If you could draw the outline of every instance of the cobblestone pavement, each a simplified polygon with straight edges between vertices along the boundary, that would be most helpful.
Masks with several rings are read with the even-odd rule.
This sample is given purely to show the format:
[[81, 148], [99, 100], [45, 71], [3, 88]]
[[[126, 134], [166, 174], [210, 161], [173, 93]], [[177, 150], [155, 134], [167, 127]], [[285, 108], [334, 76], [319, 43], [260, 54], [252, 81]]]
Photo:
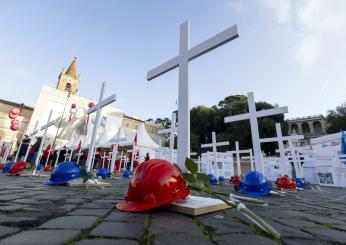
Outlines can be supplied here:
[[[258, 229], [242, 215], [232, 209], [200, 216], [195, 218], [166, 211], [162, 209], [146, 213], [128, 213], [120, 212], [115, 209], [115, 204], [121, 200], [127, 191], [128, 180], [108, 180], [113, 186], [105, 189], [55, 186], [48, 186], [44, 184], [47, 180], [38, 178], [8, 176], [0, 173], [0, 244], [76, 244], [81, 245], [94, 244], [196, 244], [200, 245], [209, 244], [285, 244], [289, 245], [304, 244], [346, 244], [346, 189], [324, 188], [320, 190], [309, 190], [283, 197], [265, 197], [269, 204], [268, 206], [246, 205], [253, 211], [264, 218], [281, 233], [282, 239], [274, 240]], [[227, 192], [232, 186], [215, 187], [220, 191]]]

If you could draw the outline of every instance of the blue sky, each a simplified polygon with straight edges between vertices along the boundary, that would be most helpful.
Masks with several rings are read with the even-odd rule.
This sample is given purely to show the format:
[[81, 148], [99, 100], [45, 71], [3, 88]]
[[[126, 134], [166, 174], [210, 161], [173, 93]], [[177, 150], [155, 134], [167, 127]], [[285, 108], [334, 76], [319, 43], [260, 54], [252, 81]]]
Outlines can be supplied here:
[[320, 114], [346, 101], [346, 0], [249, 0], [245, 1], [235, 0], [130, 1], [62, 0], [58, 1], [30, 0], [1, 0], [0, 5], [0, 82], [1, 86], [0, 98], [30, 105], [34, 105], [42, 85], [56, 86], [57, 78], [63, 66], [68, 66], [74, 56], [78, 56], [78, 69], [82, 77], [80, 89], [81, 96], [97, 100], [101, 81], [107, 81], [107, 94], [117, 93], [118, 101], [113, 105], [124, 110], [126, 114], [144, 119], [160, 117], [170, 117], [171, 111], [176, 109], [178, 81], [178, 71], [174, 70], [149, 82], [145, 80], [147, 71], [178, 54], [179, 42], [179, 25], [188, 18], [191, 22], [190, 41], [193, 46], [234, 24], [238, 24], [239, 38], [195, 60], [190, 63], [191, 99], [192, 106], [199, 105], [212, 106], [228, 95], [243, 94], [253, 91], [257, 100], [289, 106], [288, 118], [293, 117]]

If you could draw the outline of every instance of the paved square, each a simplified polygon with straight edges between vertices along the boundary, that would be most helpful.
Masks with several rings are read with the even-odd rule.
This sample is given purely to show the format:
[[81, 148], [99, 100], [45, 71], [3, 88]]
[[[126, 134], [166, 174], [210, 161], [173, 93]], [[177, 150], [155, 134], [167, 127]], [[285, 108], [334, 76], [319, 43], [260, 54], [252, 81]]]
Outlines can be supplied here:
[[[282, 197], [263, 197], [268, 202], [268, 206], [256, 206], [252, 204], [246, 204], [250, 209], [273, 225], [282, 235], [281, 240], [274, 240], [258, 229], [245, 217], [234, 209], [203, 215], [195, 218], [166, 211], [162, 209], [144, 213], [128, 213], [120, 212], [115, 208], [115, 204], [122, 200], [127, 191], [128, 179], [109, 179], [105, 181], [112, 183], [112, 187], [106, 188], [89, 188], [50, 186], [44, 184], [46, 180], [37, 178], [8, 176], [0, 173], [0, 244], [180, 244], [285, 244], [289, 245], [302, 244], [346, 244], [346, 190], [338, 188], [326, 188], [307, 190]], [[221, 192], [226, 192], [232, 189], [230, 184], [224, 186], [212, 187]]]

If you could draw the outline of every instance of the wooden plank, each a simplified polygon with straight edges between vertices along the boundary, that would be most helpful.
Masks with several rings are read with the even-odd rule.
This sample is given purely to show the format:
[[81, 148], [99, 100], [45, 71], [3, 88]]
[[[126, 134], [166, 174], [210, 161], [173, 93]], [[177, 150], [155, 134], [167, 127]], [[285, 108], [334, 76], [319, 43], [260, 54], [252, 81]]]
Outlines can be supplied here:
[[175, 202], [168, 206], [167, 207], [168, 210], [173, 211], [180, 213], [186, 214], [192, 216], [196, 216], [204, 214], [218, 211], [230, 208], [233, 207], [228, 205], [221, 200], [212, 198], [195, 196], [189, 196], [188, 198]]

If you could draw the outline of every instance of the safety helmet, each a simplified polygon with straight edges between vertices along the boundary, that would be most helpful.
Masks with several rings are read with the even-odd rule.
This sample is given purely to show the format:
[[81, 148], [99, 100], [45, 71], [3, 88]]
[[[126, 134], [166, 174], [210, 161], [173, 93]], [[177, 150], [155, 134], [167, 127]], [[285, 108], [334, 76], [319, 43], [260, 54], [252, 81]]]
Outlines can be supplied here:
[[15, 162], [9, 162], [7, 163], [6, 163], [4, 167], [2, 169], [3, 172], [6, 173], [7, 173], [14, 163]]
[[52, 185], [56, 185], [65, 184], [69, 181], [75, 179], [80, 178], [80, 171], [81, 173], [79, 166], [74, 162], [70, 162], [66, 161], [68, 162], [63, 162], [58, 165], [53, 172], [48, 182], [48, 184]]
[[210, 178], [209, 181], [211, 185], [217, 185], [218, 183], [218, 181], [216, 177], [212, 174], [208, 174], [209, 178]]
[[28, 163], [23, 161], [19, 161], [19, 162], [14, 163], [10, 169], [9, 169], [8, 173], [13, 174], [20, 174], [18, 173], [26, 169]]
[[296, 187], [297, 187], [295, 183], [292, 179], [285, 175], [285, 176], [280, 177], [276, 182], [276, 185], [277, 189], [296, 189]]
[[271, 190], [271, 189], [268, 182], [262, 173], [255, 171], [251, 171], [245, 175], [240, 183], [240, 191], [245, 194], [247, 195], [254, 196], [263, 196], [268, 194]]
[[1, 163], [0, 165], [0, 169], [1, 171], [6, 164], [5, 163]]
[[50, 166], [52, 165], [48, 165], [44, 167], [43, 171], [45, 172], [49, 172], [53, 171], [54, 167]]
[[220, 182], [224, 182], [225, 179], [224, 176], [219, 176], [218, 181]]
[[237, 191], [241, 190], [240, 189], [240, 187], [241, 177], [237, 175], [235, 175], [232, 180], [234, 190]]
[[97, 170], [96, 175], [97, 177], [101, 176], [103, 180], [104, 179], [108, 177], [111, 177], [111, 173], [105, 168], [101, 168]]
[[36, 169], [37, 171], [41, 171], [43, 169], [43, 165], [39, 164]]
[[131, 176], [131, 171], [129, 170], [125, 170], [123, 173], [123, 177], [128, 178]]
[[186, 184], [185, 180], [176, 166], [165, 160], [153, 159], [141, 163], [134, 172], [128, 188], [128, 193], [124, 200], [115, 206], [121, 211], [139, 212], [166, 205], [184, 198], [190, 194], [190, 191]]
[[302, 178], [297, 178], [295, 179], [296, 185], [298, 188], [305, 188], [307, 184], [307, 182]]

